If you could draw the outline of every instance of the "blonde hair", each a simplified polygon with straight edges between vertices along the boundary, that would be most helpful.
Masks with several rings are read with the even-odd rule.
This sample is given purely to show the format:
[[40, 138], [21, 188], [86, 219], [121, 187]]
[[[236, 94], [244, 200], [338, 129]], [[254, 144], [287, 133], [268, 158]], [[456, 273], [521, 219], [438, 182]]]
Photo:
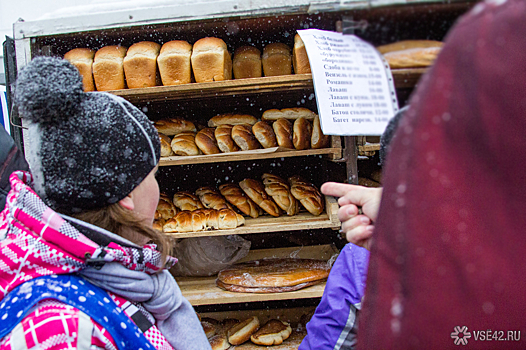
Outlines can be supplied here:
[[125, 232], [130, 230], [146, 237], [155, 243], [162, 256], [162, 261], [166, 261], [166, 257], [172, 253], [173, 249], [173, 242], [169, 239], [161, 232], [144, 223], [134, 212], [121, 206], [118, 202], [104, 208], [86, 211], [72, 215], [76, 218], [83, 221], [99, 227], [125, 238]]

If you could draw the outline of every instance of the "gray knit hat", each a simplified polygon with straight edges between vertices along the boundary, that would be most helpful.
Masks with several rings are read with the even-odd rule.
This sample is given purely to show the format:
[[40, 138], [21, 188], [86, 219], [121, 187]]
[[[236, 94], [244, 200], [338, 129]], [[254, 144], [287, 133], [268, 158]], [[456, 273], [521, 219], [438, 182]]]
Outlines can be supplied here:
[[144, 113], [122, 98], [103, 92], [84, 92], [81, 77], [76, 68], [65, 60], [47, 57], [37, 57], [20, 71], [15, 88], [15, 103], [18, 107], [21, 117], [32, 122], [29, 128], [30, 144], [25, 146], [30, 155], [29, 159], [34, 179], [34, 188], [44, 201], [52, 208], [66, 214], [108, 206], [126, 197], [149, 174], [159, 161], [160, 153], [160, 143], [157, 131]]

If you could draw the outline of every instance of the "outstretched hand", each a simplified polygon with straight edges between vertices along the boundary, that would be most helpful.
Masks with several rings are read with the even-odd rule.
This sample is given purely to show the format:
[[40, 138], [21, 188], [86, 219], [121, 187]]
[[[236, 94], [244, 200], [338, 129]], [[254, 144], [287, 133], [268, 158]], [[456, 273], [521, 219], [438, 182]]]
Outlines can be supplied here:
[[[332, 182], [326, 182], [321, 187], [321, 193], [339, 198], [338, 203], [340, 207], [338, 211], [338, 217], [341, 222], [341, 232], [346, 234], [346, 238], [350, 242], [368, 249], [370, 245], [374, 229], [374, 223], [377, 217], [381, 199], [382, 192], [382, 188], [371, 188], [355, 185]], [[359, 214], [359, 207], [361, 207], [363, 214]]]

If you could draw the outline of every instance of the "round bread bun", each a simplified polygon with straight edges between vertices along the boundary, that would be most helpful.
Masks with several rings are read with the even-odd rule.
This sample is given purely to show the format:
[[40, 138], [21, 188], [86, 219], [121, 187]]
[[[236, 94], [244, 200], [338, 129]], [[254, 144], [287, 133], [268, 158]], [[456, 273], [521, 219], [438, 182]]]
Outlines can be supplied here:
[[282, 344], [284, 340], [288, 339], [292, 331], [292, 329], [289, 323], [285, 322], [275, 319], [271, 319], [266, 323], [255, 333], [250, 338], [252, 342], [258, 345], [263, 345], [267, 346], [278, 345]]
[[260, 121], [252, 126], [252, 131], [254, 135], [261, 145], [265, 148], [277, 147], [278, 145], [274, 131], [271, 125], [264, 121]]
[[273, 122], [272, 126], [275, 134], [278, 145], [283, 148], [294, 149], [293, 138], [293, 125], [288, 119], [282, 118]]
[[239, 151], [239, 148], [232, 138], [231, 133], [233, 126], [228, 124], [219, 125], [215, 130], [215, 133], [214, 133], [219, 149], [224, 153]]
[[195, 137], [195, 142], [198, 147], [205, 155], [215, 154], [222, 153], [218, 146], [215, 137], [215, 128], [204, 128], [197, 133]]
[[260, 325], [259, 320], [257, 316], [253, 316], [241, 322], [230, 328], [227, 332], [228, 342], [233, 345], [239, 345], [249, 340], [252, 334], [258, 330]]

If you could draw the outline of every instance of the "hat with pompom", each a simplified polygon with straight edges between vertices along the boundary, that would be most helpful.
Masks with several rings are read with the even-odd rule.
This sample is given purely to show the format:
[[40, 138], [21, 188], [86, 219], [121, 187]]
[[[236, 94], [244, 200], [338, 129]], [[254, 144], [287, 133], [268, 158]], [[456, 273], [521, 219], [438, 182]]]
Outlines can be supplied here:
[[117, 96], [102, 92], [84, 92], [80, 74], [74, 66], [62, 59], [46, 57], [37, 57], [20, 71], [15, 87], [15, 102], [22, 118], [31, 121], [28, 131], [30, 136], [25, 144], [34, 179], [34, 188], [44, 201], [52, 208], [65, 214], [104, 207], [117, 202], [125, 197], [146, 178], [158, 163], [160, 155], [160, 141], [156, 130], [147, 116], [129, 102]]

